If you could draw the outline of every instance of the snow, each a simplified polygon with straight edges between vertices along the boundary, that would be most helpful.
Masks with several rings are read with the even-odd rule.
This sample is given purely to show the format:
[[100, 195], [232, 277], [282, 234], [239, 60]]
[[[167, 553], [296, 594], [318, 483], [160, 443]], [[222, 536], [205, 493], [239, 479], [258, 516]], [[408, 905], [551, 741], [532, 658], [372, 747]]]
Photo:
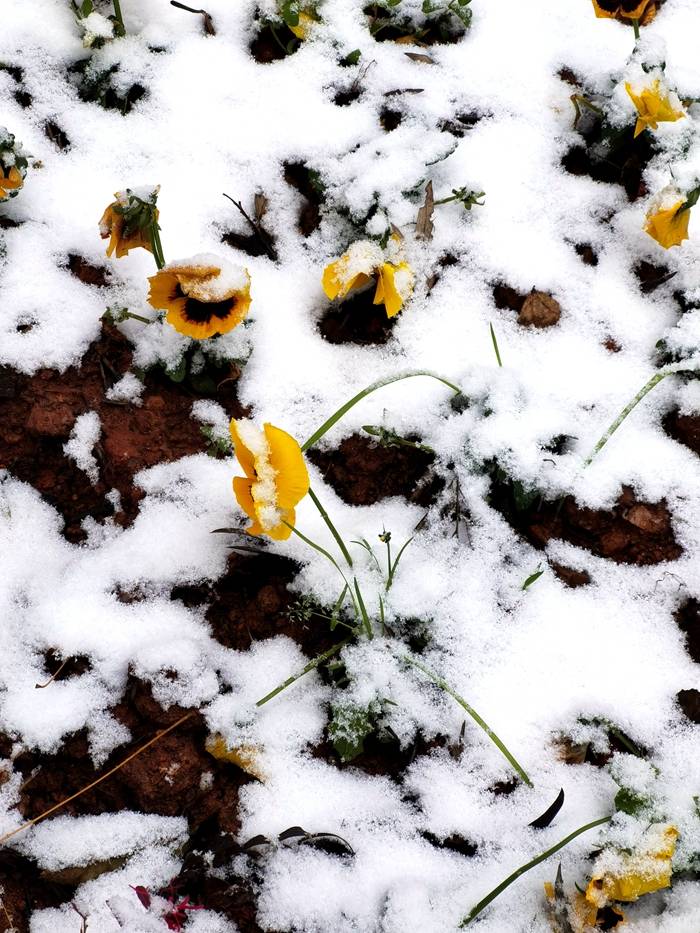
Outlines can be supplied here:
[[[434, 507], [406, 551], [384, 605], [389, 626], [417, 618], [432, 635], [424, 660], [479, 712], [523, 765], [536, 786], [497, 796], [488, 788], [513, 776], [506, 761], [456, 702], [398, 657], [397, 639], [362, 640], [342, 652], [350, 681], [343, 700], [363, 705], [390, 699], [385, 718], [406, 750], [417, 734], [465, 736], [461, 759], [437, 748], [410, 764], [400, 784], [351, 766], [341, 771], [309, 752], [323, 739], [332, 692], [313, 671], [259, 709], [255, 702], [310, 660], [292, 640], [276, 635], [239, 652], [219, 644], [199, 609], [169, 598], [173, 586], [218, 580], [226, 570], [229, 540], [212, 529], [246, 525], [230, 489], [237, 462], [199, 455], [147, 469], [134, 479], [145, 494], [132, 527], [92, 527], [85, 546], [65, 541], [58, 513], [8, 469], [0, 480], [0, 727], [22, 748], [54, 753], [69, 734], [84, 728], [97, 765], [131, 736], [109, 712], [122, 697], [129, 670], [150, 683], [160, 704], [202, 708], [209, 728], [230, 743], [257, 746], [267, 780], [241, 788], [240, 841], [294, 826], [339, 833], [355, 848], [354, 859], [280, 846], [262, 861], [258, 921], [267, 931], [449, 931], [505, 876], [580, 825], [612, 812], [618, 784], [652, 793], [659, 815], [679, 828], [678, 866], [697, 856], [700, 822], [692, 796], [700, 780], [696, 731], [674, 702], [677, 692], [700, 684], [672, 615], [685, 597], [700, 598], [700, 474], [696, 455], [664, 434], [662, 420], [671, 409], [700, 413], [699, 382], [670, 375], [645, 398], [587, 469], [582, 462], [611, 421], [657, 369], [659, 340], [675, 360], [692, 358], [700, 349], [700, 310], [679, 313], [672, 291], [700, 299], [700, 207], [691, 212], [689, 241], [666, 252], [643, 232], [646, 211], [670, 190], [688, 191], [700, 177], [699, 105], [653, 133], [661, 148], [645, 171], [646, 194], [630, 204], [621, 188], [563, 172], [560, 159], [576, 142], [570, 86], [556, 74], [565, 66], [583, 77], [587, 92], [610, 98], [611, 120], [622, 127], [637, 118], [624, 82], [641, 80], [641, 60], [666, 63], [665, 81], [681, 100], [700, 96], [695, 0], [666, 0], [633, 59], [632, 29], [594, 17], [589, 0], [552, 4], [473, 1], [473, 26], [459, 43], [426, 48], [433, 65], [406, 58], [410, 46], [371, 39], [360, 0], [327, 0], [300, 51], [274, 64], [260, 65], [248, 54], [257, 3], [208, 0], [218, 35], [204, 36], [200, 18], [157, 0], [121, 0], [128, 35], [87, 51], [68, 2], [5, 0], [0, 61], [22, 66], [32, 107], [20, 107], [9, 75], [0, 71], [4, 123], [31, 155], [24, 188], [0, 212], [15, 224], [0, 229], [0, 364], [27, 374], [75, 366], [97, 335], [107, 306], [153, 317], [146, 299], [154, 258], [141, 249], [118, 261], [106, 259], [96, 223], [116, 191], [158, 183], [162, 247], [173, 271], [183, 262], [218, 266], [217, 295], [250, 284], [252, 304], [247, 324], [200, 347], [201, 353], [244, 363], [238, 394], [255, 426], [268, 421], [303, 440], [360, 388], [402, 371], [428, 368], [458, 384], [471, 403], [458, 413], [444, 384], [418, 377], [379, 390], [351, 410], [321, 441], [330, 448], [368, 423], [418, 435], [437, 452], [439, 471], [458, 480], [469, 518], [468, 541]], [[179, 871], [184, 821], [126, 812], [98, 817], [55, 817], [11, 842], [49, 868], [128, 854], [126, 864], [78, 887], [74, 901], [96, 931], [163, 929], [159, 916], [148, 917], [128, 885], [159, 889]], [[489, 503], [484, 464], [491, 461], [552, 499], [572, 492], [581, 506], [610, 509], [626, 484], [644, 501], [667, 501], [682, 557], [658, 566], [621, 565], [564, 542], [550, 542], [544, 555], [519, 538]], [[324, 266], [393, 223], [416, 282], [386, 347], [330, 346], [316, 328], [328, 305], [320, 283]], [[311, 483], [345, 540], [367, 537], [383, 559], [377, 536], [384, 528], [403, 543], [426, 511], [395, 497], [367, 507], [345, 505], [310, 464]], [[550, 859], [503, 893], [480, 919], [481, 933], [547, 931], [541, 884], [557, 872]], [[647, 765], [625, 756], [611, 769], [566, 765], [556, 757], [555, 737], [601, 738], [601, 730], [576, 724], [579, 717], [608, 719], [650, 751]], [[627, 911], [629, 933], [694, 933], [700, 925], [698, 884], [682, 882]], [[113, 81], [124, 91], [136, 80], [148, 91], [127, 116], [80, 100], [66, 68], [88, 54], [98, 70], [120, 63]], [[176, 367], [192, 342], [164, 323], [118, 325], [134, 346], [134, 368]], [[263, 191], [279, 260], [247, 256], [220, 242], [223, 231], [250, 232], [223, 192], [249, 205]], [[551, 293], [563, 310], [555, 328], [527, 329], [493, 303], [497, 283]], [[324, 558], [294, 537], [271, 547], [300, 563], [294, 590], [332, 605], [343, 584]], [[320, 227], [305, 240], [296, 230], [301, 195], [284, 182], [283, 163], [300, 161], [319, 173], [327, 203]], [[427, 179], [439, 200], [462, 186], [487, 193], [482, 207], [436, 206], [432, 241], [416, 241], [413, 227]], [[99, 478], [97, 412], [80, 414], [64, 450], [95, 484]], [[87, 672], [39, 691], [47, 649], [90, 658]], [[586, 883], [589, 853], [607, 837], [595, 829], [560, 852], [565, 880]], [[75, 931], [79, 918], [68, 905], [34, 912], [31, 933]], [[110, 269], [112, 282], [103, 289], [80, 282], [66, 269], [69, 252]], [[336, 553], [329, 531], [307, 497], [296, 507], [299, 530]], [[358, 579], [375, 618], [382, 582], [367, 553], [354, 547]], [[667, 265], [675, 278], [652, 293], [642, 294], [632, 269], [641, 261]], [[20, 826], [16, 781], [0, 789], [0, 834]], [[219, 405], [199, 400], [192, 415], [225, 441], [228, 417]], [[458, 833], [479, 846], [472, 860], [428, 844], [422, 832], [442, 838]], [[138, 404], [144, 384], [130, 372], [107, 393], [112, 402]], [[231, 932], [232, 923], [208, 910], [191, 914], [187, 931]], [[551, 572], [547, 560], [589, 572], [591, 585], [570, 590]], [[567, 801], [551, 827], [527, 828], [562, 788]], [[459, 140], [437, 127], [467, 111], [481, 117]], [[49, 118], [62, 126], [72, 145], [61, 152], [42, 130]], [[333, 96], [356, 81], [363, 93], [346, 108], [334, 105]], [[378, 125], [385, 104], [404, 114], [391, 134]], [[573, 246], [590, 243], [599, 265], [583, 265]], [[572, 438], [563, 455], [542, 450], [561, 433]], [[103, 37], [109, 26], [94, 14], [81, 27]], [[131, 605], [118, 601], [120, 587], [143, 596]], [[357, 67], [338, 65], [355, 48], [362, 52]], [[489, 324], [497, 335], [503, 366], [494, 359]], [[521, 584], [539, 566], [545, 573], [526, 590]], [[259, 435], [239, 421], [251, 449]], [[378, 247], [355, 266], [382, 260]]]

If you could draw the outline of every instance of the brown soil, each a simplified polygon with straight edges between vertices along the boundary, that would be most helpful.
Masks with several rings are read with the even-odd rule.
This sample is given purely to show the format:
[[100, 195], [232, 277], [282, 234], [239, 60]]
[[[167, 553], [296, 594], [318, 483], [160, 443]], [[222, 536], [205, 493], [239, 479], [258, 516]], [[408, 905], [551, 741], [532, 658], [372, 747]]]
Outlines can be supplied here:
[[[171, 461], [207, 448], [198, 424], [188, 417], [194, 396], [182, 385], [175, 384], [162, 374], [148, 374], [141, 408], [108, 401], [104, 394], [129, 369], [132, 353], [126, 338], [115, 328], [104, 324], [101, 336], [90, 348], [79, 366], [62, 373], [45, 369], [30, 378], [6, 368], [0, 370], [0, 466], [31, 485], [65, 518], [64, 536], [70, 541], [81, 542], [86, 536], [79, 523], [88, 515], [100, 521], [110, 516], [124, 526], [134, 519], [142, 493], [132, 485], [132, 477], [140, 470], [163, 461]], [[94, 452], [100, 468], [100, 478], [95, 486], [62, 451], [78, 415], [88, 411], [98, 412], [103, 432]], [[232, 416], [239, 417], [244, 413], [236, 398], [235, 383], [227, 382], [214, 394]], [[121, 509], [116, 513], [104, 496], [114, 487], [121, 494]], [[95, 281], [97, 268], [82, 260], [71, 265]]]
[[678, 442], [684, 444], [700, 457], [700, 415], [684, 415], [677, 411], [673, 411], [664, 419], [664, 428], [667, 434]]
[[363, 436], [353, 435], [342, 441], [337, 450], [311, 450], [307, 456], [322, 471], [324, 478], [343, 500], [353, 505], [370, 505], [390, 496], [403, 496], [409, 500], [425, 507], [434, 500], [438, 484], [429, 482], [428, 471], [435, 459], [433, 454], [419, 449], [402, 446], [383, 446]]
[[313, 183], [314, 176], [311, 168], [302, 162], [284, 163], [284, 178], [285, 182], [299, 192], [303, 198], [298, 220], [298, 227], [303, 236], [307, 237], [319, 226], [321, 219], [321, 209], [323, 202], [322, 194], [318, 183]]
[[688, 653], [694, 662], [700, 663], [700, 602], [694, 598], [690, 598], [683, 603], [675, 613], [675, 618], [679, 628], [686, 634], [686, 646]]
[[375, 287], [371, 286], [362, 291], [353, 293], [338, 304], [329, 305], [319, 322], [319, 330], [328, 343], [337, 344], [381, 345], [388, 342], [399, 316], [388, 318], [384, 306], [373, 304]]
[[651, 504], [637, 500], [631, 488], [625, 487], [612, 511], [595, 510], [579, 507], [571, 495], [557, 502], [546, 502], [535, 494], [526, 494], [510, 481], [496, 478], [492, 483], [490, 502], [523, 537], [536, 547], [543, 548], [553, 539], [560, 539], [586, 549], [599, 556], [612, 559], [617, 562], [644, 565], [676, 560], [682, 554], [682, 549], [675, 540], [670, 515], [665, 501]]

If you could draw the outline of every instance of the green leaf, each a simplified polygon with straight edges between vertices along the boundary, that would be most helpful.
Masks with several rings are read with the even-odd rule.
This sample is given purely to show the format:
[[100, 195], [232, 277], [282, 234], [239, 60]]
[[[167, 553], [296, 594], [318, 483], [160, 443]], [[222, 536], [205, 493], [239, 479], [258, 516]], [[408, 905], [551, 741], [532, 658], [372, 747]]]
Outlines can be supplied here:
[[362, 707], [352, 703], [344, 704], [335, 704], [331, 707], [332, 717], [328, 727], [329, 738], [343, 762], [351, 761], [364, 751], [364, 740], [376, 729], [376, 719], [379, 712], [379, 704], [373, 702], [367, 707]]
[[639, 815], [650, 806], [651, 802], [649, 798], [625, 787], [621, 787], [614, 799], [615, 806], [617, 810], [630, 815], [635, 816]]
[[187, 371], [187, 360], [185, 356], [183, 356], [175, 368], [166, 368], [165, 371], [166, 375], [175, 383], [181, 383], [185, 378]]
[[545, 572], [539, 569], [538, 570], [526, 578], [526, 579], [522, 585], [522, 590], [526, 590], [530, 586]]
[[361, 57], [361, 49], [355, 49], [349, 53], [340, 61], [340, 65], [344, 67], [352, 66], [358, 64]]
[[81, 18], [85, 18], [90, 15], [93, 11], [93, 4], [92, 0], [84, 0], [81, 6], [80, 11]]

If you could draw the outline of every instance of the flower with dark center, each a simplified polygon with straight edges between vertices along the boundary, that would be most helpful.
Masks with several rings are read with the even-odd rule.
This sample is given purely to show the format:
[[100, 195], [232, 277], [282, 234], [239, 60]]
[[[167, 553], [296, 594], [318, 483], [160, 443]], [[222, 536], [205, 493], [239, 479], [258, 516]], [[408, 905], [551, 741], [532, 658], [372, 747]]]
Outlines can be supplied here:
[[181, 334], [200, 340], [229, 332], [245, 319], [250, 305], [250, 280], [247, 270], [232, 265], [216, 256], [205, 254], [170, 263], [149, 279], [150, 285], [149, 302], [154, 308], [167, 311], [166, 320]]
[[596, 16], [603, 18], [613, 18], [623, 22], [630, 23], [635, 20], [641, 25], [646, 25], [651, 22], [656, 14], [657, 9], [656, 0], [592, 0], [593, 5]]

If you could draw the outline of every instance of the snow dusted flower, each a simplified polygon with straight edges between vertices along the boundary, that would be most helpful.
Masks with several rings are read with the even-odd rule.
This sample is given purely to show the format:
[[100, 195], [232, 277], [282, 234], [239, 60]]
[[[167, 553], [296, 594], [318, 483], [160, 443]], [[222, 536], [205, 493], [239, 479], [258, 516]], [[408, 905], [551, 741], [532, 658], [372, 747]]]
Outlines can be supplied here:
[[167, 311], [166, 320], [180, 333], [200, 340], [229, 332], [244, 320], [250, 307], [250, 278], [246, 269], [232, 264], [211, 254], [201, 254], [188, 259], [169, 263], [149, 279], [150, 285], [149, 302], [154, 308]]
[[665, 249], [680, 245], [688, 236], [688, 227], [690, 216], [690, 199], [686, 199], [675, 186], [669, 185], [657, 194], [652, 200], [646, 216], [645, 231]]
[[596, 859], [591, 880], [586, 891], [586, 900], [600, 909], [612, 901], [628, 902], [637, 900], [640, 896], [668, 887], [671, 881], [672, 861], [679, 832], [675, 827], [669, 824], [653, 824], [646, 832], [639, 846], [631, 852], [609, 848], [604, 850]]
[[23, 151], [20, 144], [16, 143], [15, 138], [6, 128], [0, 126], [0, 202], [16, 195], [23, 185], [26, 174], [27, 162], [26, 155]]
[[315, 17], [304, 11], [300, 11], [298, 14], [298, 22], [293, 25], [288, 22], [288, 27], [295, 37], [303, 41], [308, 37], [310, 30], [317, 21]]
[[99, 229], [102, 239], [110, 238], [106, 253], [110, 258], [115, 251], [117, 259], [127, 254], [131, 249], [142, 247], [153, 253], [154, 228], [157, 224], [159, 213], [156, 207], [159, 186], [134, 190], [128, 189], [114, 193], [115, 200], [105, 210], [99, 222]]
[[640, 25], [646, 25], [656, 16], [656, 0], [592, 0], [596, 16], [602, 18], [613, 18], [623, 21], [631, 22], [636, 19]]
[[233, 478], [233, 489], [239, 504], [253, 523], [246, 529], [250, 535], [266, 535], [275, 540], [284, 540], [290, 537], [295, 521], [295, 506], [309, 491], [309, 477], [300, 446], [294, 438], [284, 431], [268, 423], [264, 423], [262, 432], [249, 419], [231, 420], [230, 430], [236, 457], [246, 476]]
[[367, 284], [374, 278], [376, 282], [374, 304], [384, 304], [388, 318], [395, 316], [412, 293], [414, 280], [414, 274], [409, 264], [402, 259], [399, 240], [393, 236], [385, 250], [375, 242], [368, 240], [357, 241], [351, 245], [347, 252], [324, 268], [322, 283], [324, 291], [329, 299], [342, 298], [352, 290]]
[[661, 79], [657, 77], [650, 83], [639, 84], [634, 86], [630, 82], [625, 82], [625, 88], [637, 111], [638, 115], [634, 133], [635, 138], [646, 128], [657, 130], [659, 122], [674, 122], [686, 115], [676, 94], [661, 84]]

